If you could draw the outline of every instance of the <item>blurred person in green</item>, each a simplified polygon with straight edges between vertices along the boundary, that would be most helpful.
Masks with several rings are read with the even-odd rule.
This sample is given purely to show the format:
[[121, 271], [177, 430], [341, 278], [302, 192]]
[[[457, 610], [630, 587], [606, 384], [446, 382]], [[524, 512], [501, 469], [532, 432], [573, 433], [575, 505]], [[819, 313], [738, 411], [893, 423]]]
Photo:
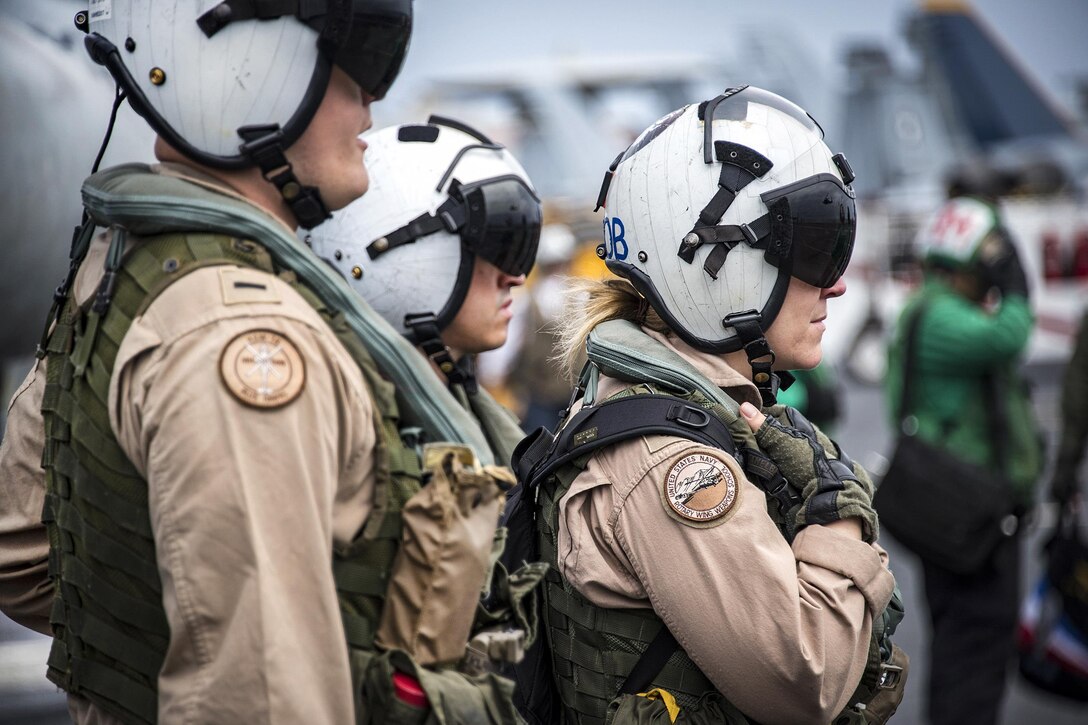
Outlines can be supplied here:
[[1074, 350], [1065, 370], [1061, 399], [1062, 429], [1058, 447], [1057, 457], [1049, 492], [1052, 499], [1064, 505], [1079, 492], [1078, 472], [1088, 443], [1088, 310], [1085, 310], [1074, 345]]
[[[948, 200], [922, 229], [918, 239], [924, 274], [922, 288], [906, 303], [890, 347], [886, 388], [892, 421], [899, 422], [907, 323], [922, 305], [914, 354], [913, 413], [917, 420], [917, 435], [969, 462], [992, 470], [1010, 483], [1021, 515], [1031, 507], [1043, 459], [1041, 442], [1025, 383], [1017, 369], [1034, 325], [1025, 273], [996, 205], [996, 176], [972, 167], [949, 182]], [[1020, 539], [1016, 534], [1003, 538], [982, 570], [966, 576], [953, 574], [929, 561], [921, 561], [931, 628], [928, 703], [929, 724], [997, 722], [1014, 648], [1021, 566]], [[1001, 445], [993, 445], [995, 428]]]

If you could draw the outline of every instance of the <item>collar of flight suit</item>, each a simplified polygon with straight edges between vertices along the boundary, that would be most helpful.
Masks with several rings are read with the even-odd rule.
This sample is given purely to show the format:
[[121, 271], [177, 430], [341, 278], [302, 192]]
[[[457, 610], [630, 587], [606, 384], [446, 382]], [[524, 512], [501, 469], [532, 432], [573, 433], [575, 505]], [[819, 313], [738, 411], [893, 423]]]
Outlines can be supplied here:
[[177, 162], [160, 162], [149, 166], [150, 171], [161, 176], [179, 179], [246, 203], [251, 205], [268, 215], [293, 236], [297, 230], [289, 226], [277, 217], [221, 180], [189, 165]]
[[721, 354], [703, 352], [694, 348], [675, 335], [657, 332], [643, 327], [645, 334], [668, 347], [693, 366], [701, 374], [739, 403], [750, 402], [758, 408], [762, 408], [761, 396], [754, 383], [730, 366]]

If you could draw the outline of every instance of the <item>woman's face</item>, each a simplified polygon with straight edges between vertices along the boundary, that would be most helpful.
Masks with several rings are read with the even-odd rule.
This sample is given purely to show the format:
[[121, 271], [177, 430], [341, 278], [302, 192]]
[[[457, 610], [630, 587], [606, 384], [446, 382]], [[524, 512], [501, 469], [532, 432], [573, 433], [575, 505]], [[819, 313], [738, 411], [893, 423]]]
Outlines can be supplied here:
[[781, 309], [766, 334], [767, 341], [777, 357], [774, 368], [778, 370], [810, 369], [819, 364], [822, 356], [821, 344], [827, 315], [827, 300], [845, 294], [846, 282], [841, 278], [831, 287], [821, 289], [802, 281], [795, 277], [791, 277], [789, 287]]

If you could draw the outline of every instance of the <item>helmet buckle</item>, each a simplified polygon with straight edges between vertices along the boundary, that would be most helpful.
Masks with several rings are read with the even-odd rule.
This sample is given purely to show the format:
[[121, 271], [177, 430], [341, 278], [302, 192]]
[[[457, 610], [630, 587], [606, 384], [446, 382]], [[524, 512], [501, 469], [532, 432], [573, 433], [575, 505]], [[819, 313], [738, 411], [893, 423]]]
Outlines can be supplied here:
[[440, 210], [439, 218], [448, 233], [456, 233], [460, 226], [458, 222], [448, 210]]

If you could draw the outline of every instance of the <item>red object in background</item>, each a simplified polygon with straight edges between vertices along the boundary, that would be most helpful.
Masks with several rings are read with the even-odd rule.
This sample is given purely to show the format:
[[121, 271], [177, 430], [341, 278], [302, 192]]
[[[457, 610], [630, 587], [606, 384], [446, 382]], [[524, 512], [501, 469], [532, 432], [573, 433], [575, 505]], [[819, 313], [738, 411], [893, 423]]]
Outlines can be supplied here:
[[1043, 234], [1042, 239], [1043, 273], [1046, 280], [1061, 279], [1064, 275], [1064, 265], [1062, 261], [1062, 257], [1060, 243], [1057, 234], [1052, 231], [1048, 231]]
[[399, 672], [394, 672], [393, 677], [393, 682], [395, 694], [397, 698], [408, 705], [422, 709], [427, 708], [429, 704], [426, 695], [417, 679], [409, 675]]
[[1082, 279], [1088, 278], [1088, 228], [1081, 228], [1074, 237], [1073, 252], [1070, 274], [1073, 278]]

